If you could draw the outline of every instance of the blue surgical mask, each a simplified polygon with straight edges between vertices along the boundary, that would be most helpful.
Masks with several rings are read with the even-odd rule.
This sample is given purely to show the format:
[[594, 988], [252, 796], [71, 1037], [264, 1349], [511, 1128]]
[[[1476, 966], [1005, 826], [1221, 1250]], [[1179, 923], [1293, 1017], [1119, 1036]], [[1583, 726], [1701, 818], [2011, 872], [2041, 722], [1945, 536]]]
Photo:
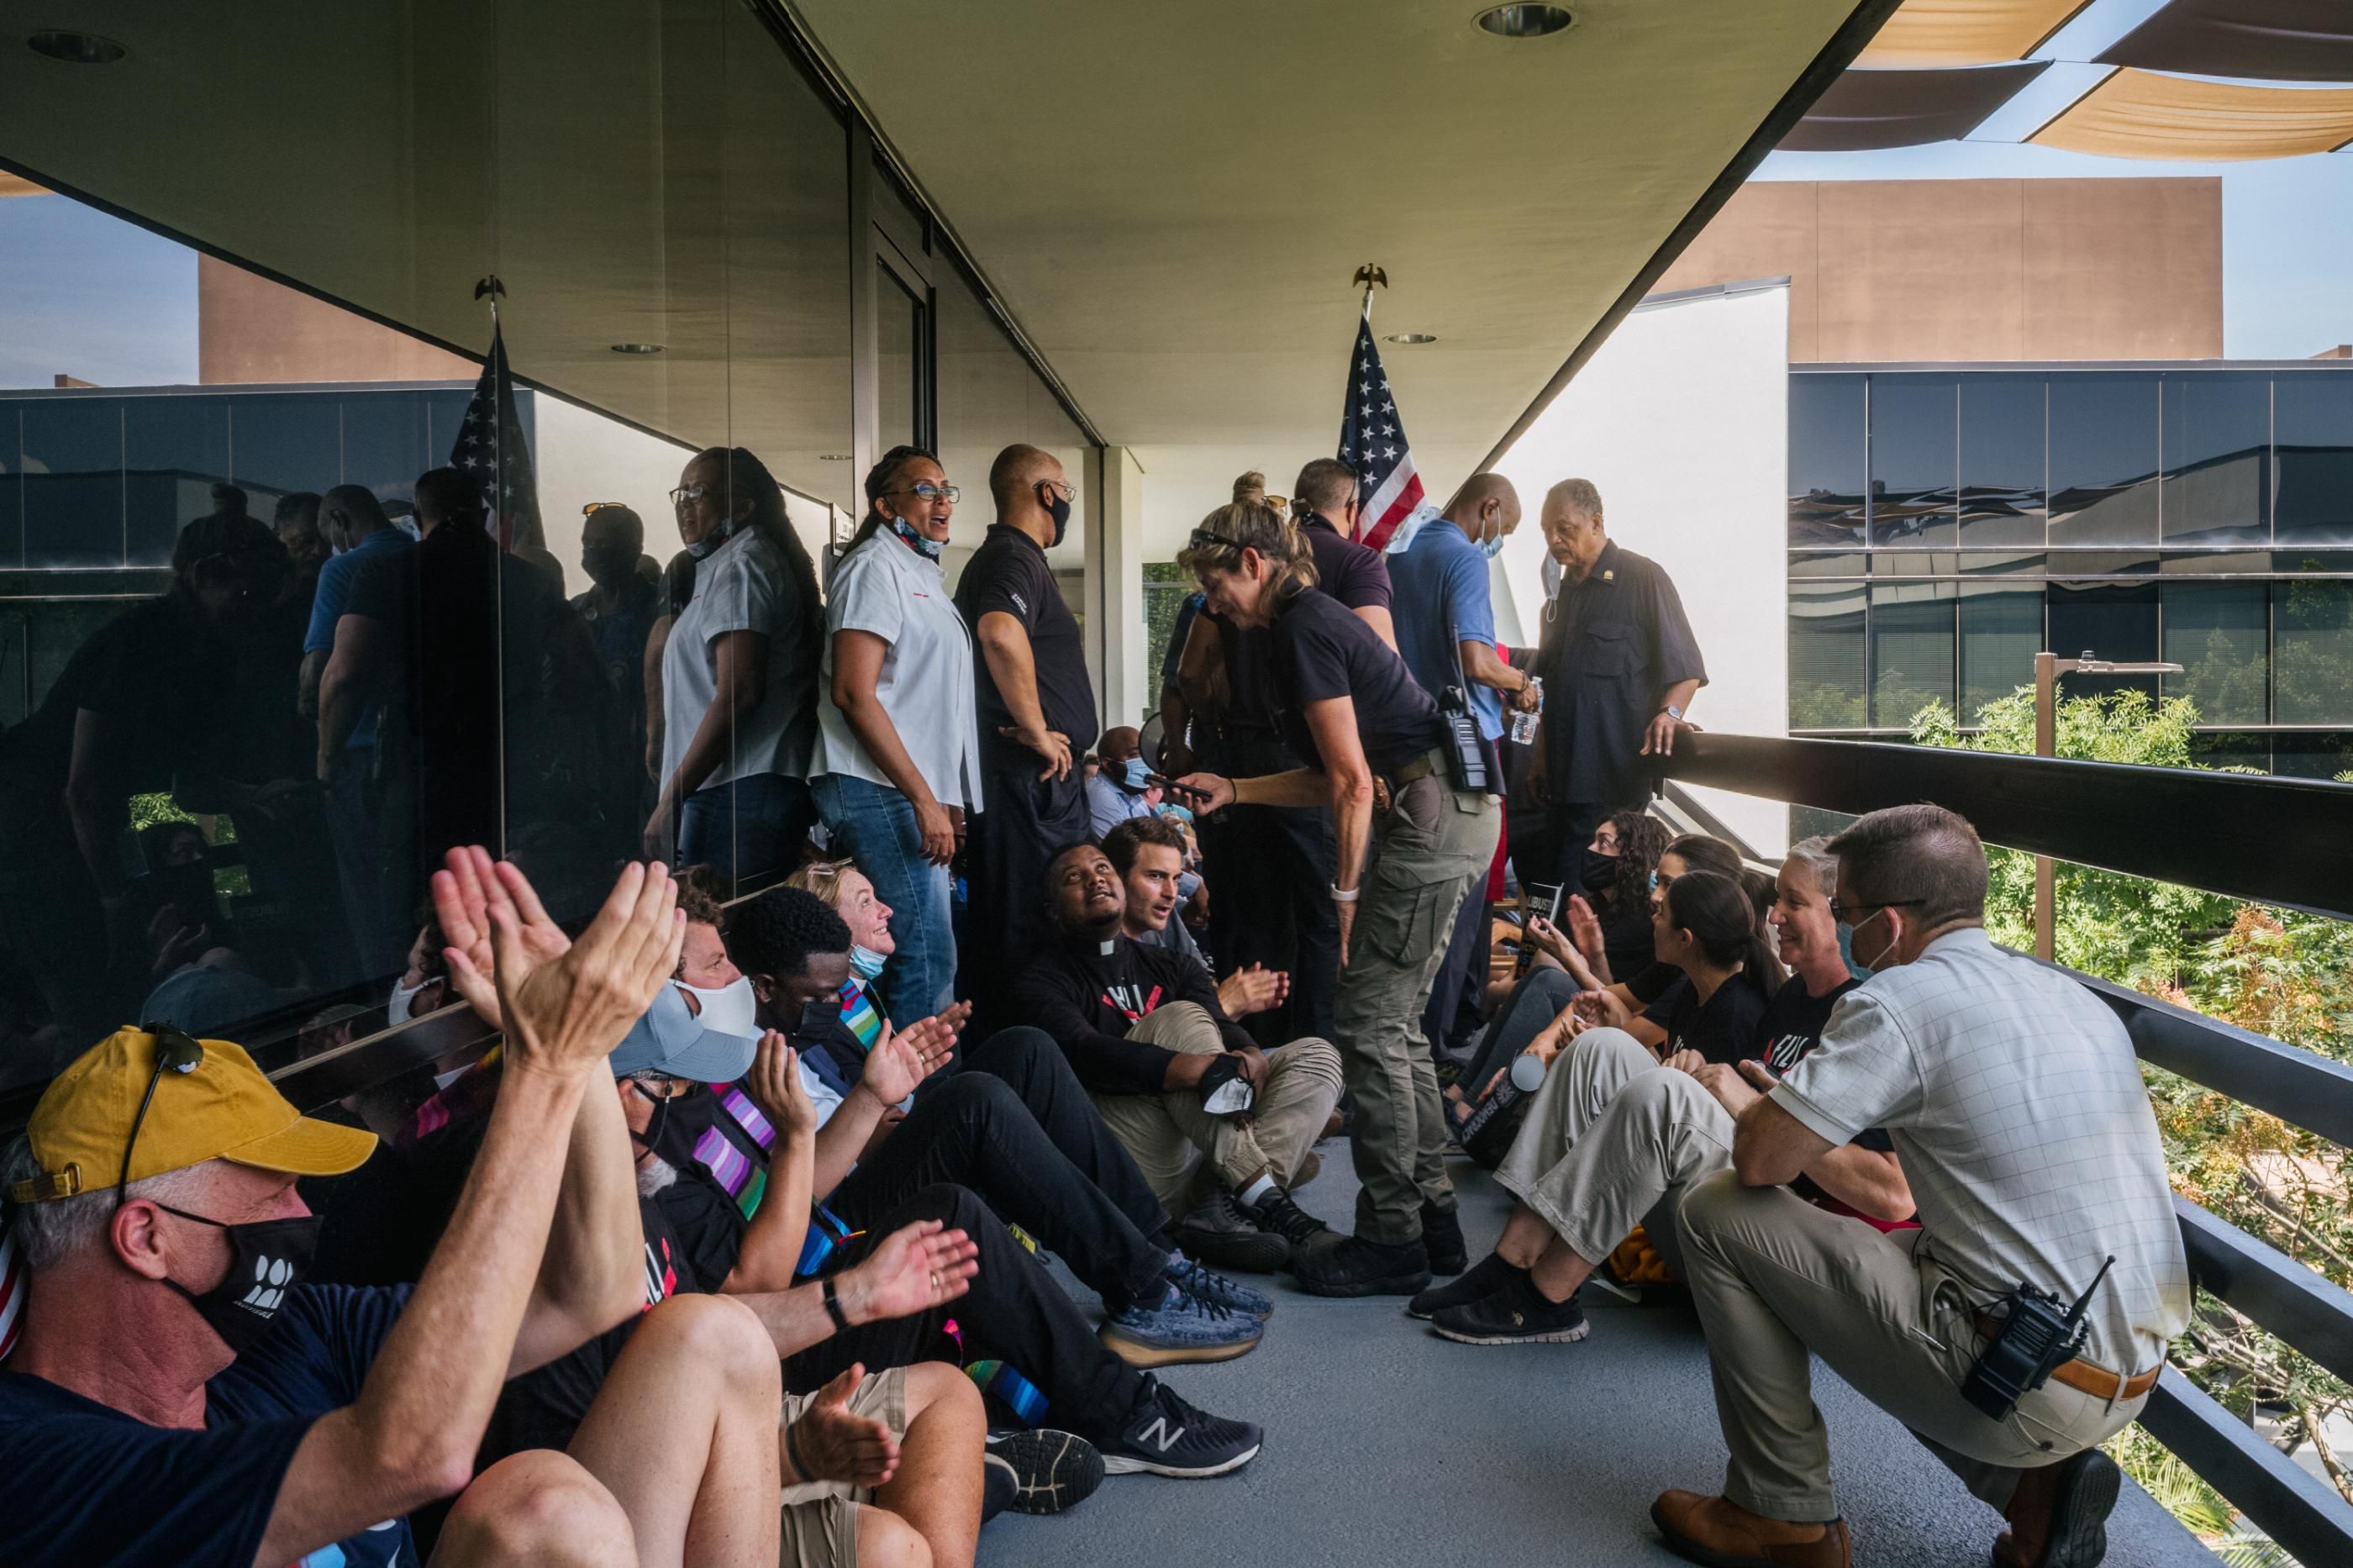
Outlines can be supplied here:
[[1189, 824], [1195, 820], [1194, 813], [1187, 807], [1176, 805], [1164, 805], [1159, 809], [1159, 814]]
[[1128, 789], [1137, 793], [1142, 793], [1151, 787], [1150, 777], [1151, 770], [1148, 763], [1141, 756], [1126, 759], [1124, 764], [1124, 783]]
[[728, 520], [704, 537], [685, 545], [689, 554], [698, 561], [705, 559], [725, 543], [737, 531], [733, 520]]
[[945, 542], [931, 540], [902, 518], [892, 516], [888, 519], [889, 526], [897, 536], [927, 559], [935, 562], [942, 557]]
[[862, 982], [871, 982], [882, 973], [887, 961], [885, 955], [861, 944], [853, 944], [849, 953], [849, 965], [853, 975]]
[[1497, 559], [1503, 552], [1506, 542], [1505, 537], [1499, 532], [1495, 537], [1482, 542], [1479, 547], [1483, 556], [1490, 561]]

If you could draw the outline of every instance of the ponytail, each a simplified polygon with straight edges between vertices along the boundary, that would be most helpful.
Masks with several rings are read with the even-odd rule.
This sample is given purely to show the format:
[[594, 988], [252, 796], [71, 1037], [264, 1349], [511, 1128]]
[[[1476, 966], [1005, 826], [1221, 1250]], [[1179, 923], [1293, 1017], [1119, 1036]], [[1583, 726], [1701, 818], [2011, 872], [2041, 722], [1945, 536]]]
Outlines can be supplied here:
[[1768, 1001], [1780, 981], [1778, 963], [1756, 921], [1752, 901], [1739, 879], [1713, 871], [1692, 870], [1675, 879], [1665, 893], [1670, 924], [1690, 933], [1707, 962], [1721, 968], [1738, 964], [1738, 976]]

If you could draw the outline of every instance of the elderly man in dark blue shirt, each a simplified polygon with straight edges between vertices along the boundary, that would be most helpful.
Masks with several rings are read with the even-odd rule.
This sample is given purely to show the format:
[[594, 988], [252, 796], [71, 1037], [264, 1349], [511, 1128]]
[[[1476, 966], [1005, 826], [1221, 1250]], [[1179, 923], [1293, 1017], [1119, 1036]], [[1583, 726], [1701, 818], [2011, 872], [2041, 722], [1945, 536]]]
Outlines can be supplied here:
[[[1545, 701], [1539, 755], [1529, 778], [1544, 799], [1553, 879], [1575, 886], [1581, 854], [1604, 818], [1621, 807], [1641, 806], [1653, 792], [1650, 757], [1669, 755], [1692, 699], [1707, 679], [1700, 651], [1672, 580], [1659, 564], [1608, 539], [1600, 496], [1589, 480], [1569, 478], [1547, 491], [1541, 516], [1549, 554], [1562, 568], [1562, 585], [1546, 609], [1539, 649], [1515, 651], [1513, 664], [1532, 668], [1544, 681]], [[1535, 865], [1522, 864], [1522, 877], [1546, 875]]]

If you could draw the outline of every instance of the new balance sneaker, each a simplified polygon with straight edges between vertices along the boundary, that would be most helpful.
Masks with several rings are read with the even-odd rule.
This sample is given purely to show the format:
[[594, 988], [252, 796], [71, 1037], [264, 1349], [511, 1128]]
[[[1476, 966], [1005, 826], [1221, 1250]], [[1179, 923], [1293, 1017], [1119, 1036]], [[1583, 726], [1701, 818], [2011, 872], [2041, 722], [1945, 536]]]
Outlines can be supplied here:
[[1408, 1316], [1427, 1321], [1439, 1311], [1476, 1301], [1500, 1289], [1511, 1280], [1525, 1279], [1527, 1271], [1503, 1259], [1499, 1254], [1492, 1254], [1476, 1266], [1445, 1285], [1434, 1285], [1413, 1297], [1405, 1310]]
[[1134, 1303], [1107, 1319], [1098, 1335], [1104, 1346], [1130, 1365], [1147, 1367], [1183, 1363], [1230, 1360], [1257, 1347], [1265, 1327], [1255, 1316], [1201, 1300], [1171, 1281], [1161, 1301], [1151, 1305]]
[[1222, 1475], [1240, 1468], [1257, 1456], [1262, 1444], [1262, 1429], [1253, 1424], [1217, 1417], [1197, 1408], [1147, 1375], [1144, 1392], [1117, 1437], [1102, 1450], [1104, 1473], [1113, 1475], [1145, 1472], [1179, 1479], [1198, 1479]]
[[1423, 1228], [1423, 1243], [1433, 1275], [1454, 1275], [1461, 1273], [1469, 1265], [1466, 1245], [1461, 1226], [1458, 1210], [1440, 1210], [1426, 1203], [1419, 1211]]
[[1275, 1302], [1261, 1292], [1209, 1270], [1180, 1251], [1171, 1254], [1166, 1277], [1187, 1294], [1206, 1302], [1264, 1321], [1271, 1317]]
[[1284, 1265], [1290, 1258], [1291, 1244], [1282, 1236], [1261, 1227], [1231, 1194], [1220, 1188], [1175, 1228], [1174, 1238], [1184, 1253], [1222, 1268], [1249, 1272], [1272, 1272]]
[[1416, 1294], [1431, 1282], [1427, 1253], [1419, 1238], [1398, 1247], [1375, 1243], [1355, 1237], [1327, 1233], [1307, 1246], [1294, 1248], [1292, 1268], [1303, 1288], [1313, 1294], [1333, 1297]]
[[990, 1434], [983, 1458], [987, 1468], [984, 1512], [990, 1512], [989, 1503], [1029, 1514], [1056, 1514], [1084, 1500], [1099, 1488], [1106, 1472], [1103, 1458], [1092, 1443], [1072, 1433], [1050, 1428]]
[[1477, 1300], [1440, 1310], [1430, 1319], [1432, 1328], [1439, 1335], [1457, 1342], [1478, 1345], [1521, 1343], [1576, 1342], [1588, 1336], [1588, 1323], [1574, 1295], [1566, 1302], [1555, 1303], [1546, 1300], [1525, 1275]]
[[1261, 1228], [1282, 1237], [1288, 1244], [1293, 1258], [1303, 1249], [1330, 1233], [1327, 1226], [1301, 1208], [1288, 1192], [1277, 1187], [1271, 1190], [1251, 1207], [1252, 1217]]

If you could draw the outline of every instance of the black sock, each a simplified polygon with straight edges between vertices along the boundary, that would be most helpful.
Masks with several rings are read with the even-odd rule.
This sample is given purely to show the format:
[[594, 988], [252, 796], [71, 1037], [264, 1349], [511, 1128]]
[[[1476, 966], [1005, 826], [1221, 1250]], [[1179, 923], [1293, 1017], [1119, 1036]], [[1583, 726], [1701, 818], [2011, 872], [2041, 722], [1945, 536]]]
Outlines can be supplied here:
[[1012, 1506], [1018, 1490], [1018, 1478], [1008, 1464], [1001, 1460], [993, 1462], [984, 1459], [984, 1491], [980, 1516], [984, 1523]]

